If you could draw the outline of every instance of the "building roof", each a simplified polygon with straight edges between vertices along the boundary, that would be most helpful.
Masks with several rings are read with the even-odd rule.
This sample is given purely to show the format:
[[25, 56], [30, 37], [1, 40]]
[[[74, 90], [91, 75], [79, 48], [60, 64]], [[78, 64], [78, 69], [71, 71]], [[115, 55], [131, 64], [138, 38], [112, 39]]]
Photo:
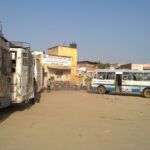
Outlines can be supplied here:
[[138, 73], [138, 72], [141, 73], [139, 72], [146, 73], [150, 73], [150, 70], [113, 70], [105, 69], [107, 70], [103, 69], [99, 69], [95, 71], [100, 72], [128, 72], [135, 73], [133, 72]]
[[17, 41], [9, 41], [10, 43], [10, 48], [30, 48], [30, 43]]
[[67, 46], [57, 45], [58, 46], [54, 46], [52, 47], [47, 49], [49, 50], [59, 47], [63, 47], [67, 48], [78, 49], [76, 48], [75, 48]]
[[81, 64], [93, 64], [97, 65], [98, 63], [97, 62], [87, 61], [79, 61], [76, 63]]
[[150, 70], [150, 66], [146, 66], [142, 68], [145, 70]]

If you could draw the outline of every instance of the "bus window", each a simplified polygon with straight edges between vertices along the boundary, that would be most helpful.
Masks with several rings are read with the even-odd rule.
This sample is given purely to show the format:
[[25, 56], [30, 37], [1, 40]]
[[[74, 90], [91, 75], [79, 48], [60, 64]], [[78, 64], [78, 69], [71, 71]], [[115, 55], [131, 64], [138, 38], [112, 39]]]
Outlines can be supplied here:
[[124, 72], [123, 75], [123, 80], [132, 80], [132, 73], [126, 72]]
[[138, 81], [142, 81], [143, 79], [143, 73], [133, 73], [133, 80]]
[[15, 73], [16, 71], [16, 63], [17, 53], [14, 51], [11, 52], [12, 62], [12, 73]]
[[144, 81], [150, 81], [150, 73], [144, 73], [143, 77]]
[[27, 53], [23, 53], [23, 66], [27, 66], [28, 64], [28, 54]]
[[[10, 54], [7, 50], [3, 49], [2, 50], [2, 58], [1, 56], [2, 60], [2, 65], [1, 63], [2, 67], [1, 69], [3, 70], [1, 70], [3, 74], [8, 75], [11, 73], [11, 69], [10, 66], [11, 68], [10, 64], [11, 64]], [[7, 61], [6, 62], [6, 60], [7, 60]]]
[[107, 78], [107, 74], [104, 72], [98, 72], [97, 77], [97, 79], [101, 79], [102, 80]]
[[12, 64], [11, 66], [12, 62], [11, 64], [12, 60], [11, 62], [11, 56], [9, 51], [7, 51], [6, 54], [7, 59], [6, 68], [7, 75], [11, 74], [12, 70], [12, 66], [11, 68]]
[[107, 75], [107, 79], [113, 80], [114, 78], [115, 80], [115, 72], [108, 72]]

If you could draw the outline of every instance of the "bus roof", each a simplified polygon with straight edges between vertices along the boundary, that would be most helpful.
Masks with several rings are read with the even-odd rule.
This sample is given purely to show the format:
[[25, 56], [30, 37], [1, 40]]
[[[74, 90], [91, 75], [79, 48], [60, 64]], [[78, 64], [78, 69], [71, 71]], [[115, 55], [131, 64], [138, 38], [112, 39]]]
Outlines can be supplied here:
[[141, 73], [139, 72], [146, 73], [150, 73], [150, 70], [106, 70], [98, 69], [100, 70], [96, 70], [96, 72], [121, 72], [119, 73], [124, 72], [138, 72]]
[[25, 42], [13, 41], [9, 41], [10, 45], [10, 48], [19, 48], [30, 49], [30, 43]]

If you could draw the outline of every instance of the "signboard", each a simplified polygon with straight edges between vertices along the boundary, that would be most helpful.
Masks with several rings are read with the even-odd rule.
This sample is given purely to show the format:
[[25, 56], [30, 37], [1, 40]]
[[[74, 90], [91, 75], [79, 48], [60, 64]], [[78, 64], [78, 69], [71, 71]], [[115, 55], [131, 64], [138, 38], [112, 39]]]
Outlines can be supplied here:
[[43, 55], [42, 64], [52, 65], [65, 66], [71, 66], [71, 58], [67, 57], [57, 56], [47, 55]]

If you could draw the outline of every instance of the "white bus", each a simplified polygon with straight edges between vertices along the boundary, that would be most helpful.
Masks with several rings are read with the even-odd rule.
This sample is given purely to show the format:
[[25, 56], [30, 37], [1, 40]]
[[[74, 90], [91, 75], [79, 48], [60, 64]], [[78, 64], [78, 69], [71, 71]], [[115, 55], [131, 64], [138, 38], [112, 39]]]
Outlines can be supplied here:
[[127, 93], [139, 93], [143, 94], [144, 97], [150, 97], [150, 70], [144, 70], [140, 71], [136, 70], [97, 70], [95, 75], [91, 82], [91, 89], [97, 91], [99, 92], [97, 93], [103, 94], [108, 93], [112, 91], [120, 93], [126, 92]]
[[41, 62], [41, 56], [43, 53], [42, 51], [41, 53], [37, 51], [33, 51], [32, 54], [33, 54], [34, 62], [34, 78], [36, 86], [35, 84], [36, 88], [35, 86], [35, 93], [37, 94], [41, 92], [43, 88], [43, 81], [44, 83], [43, 78], [43, 68]]
[[30, 100], [34, 100], [34, 66], [33, 57], [32, 53], [30, 49], [30, 45], [28, 43], [20, 42], [10, 42], [10, 50], [12, 57], [12, 66], [11, 85], [11, 95], [12, 103], [18, 103], [27, 102]]

